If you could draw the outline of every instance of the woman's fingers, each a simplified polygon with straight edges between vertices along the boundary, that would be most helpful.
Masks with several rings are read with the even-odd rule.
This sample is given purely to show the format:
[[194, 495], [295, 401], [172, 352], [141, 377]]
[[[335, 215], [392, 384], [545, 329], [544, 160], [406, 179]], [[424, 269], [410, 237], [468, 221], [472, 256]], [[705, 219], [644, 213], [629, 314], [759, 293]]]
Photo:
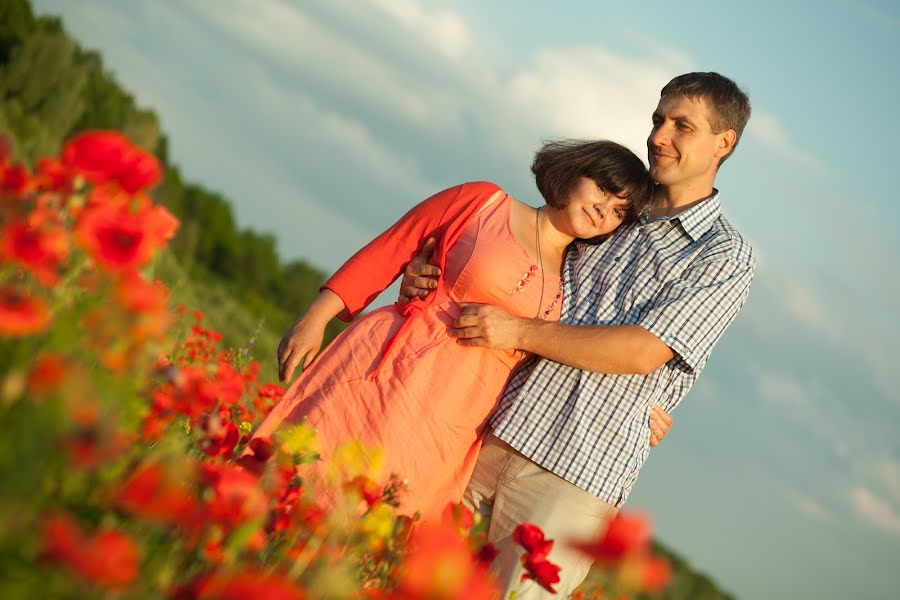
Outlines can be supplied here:
[[290, 351], [282, 351], [280, 348], [279, 355], [279, 380], [283, 382], [287, 382], [286, 374], [287, 370], [287, 366], [292, 354]]
[[653, 448], [660, 443], [667, 435], [672, 425], [673, 421], [672, 416], [657, 405], [651, 407], [650, 420], [650, 426], [651, 432], [650, 444]]

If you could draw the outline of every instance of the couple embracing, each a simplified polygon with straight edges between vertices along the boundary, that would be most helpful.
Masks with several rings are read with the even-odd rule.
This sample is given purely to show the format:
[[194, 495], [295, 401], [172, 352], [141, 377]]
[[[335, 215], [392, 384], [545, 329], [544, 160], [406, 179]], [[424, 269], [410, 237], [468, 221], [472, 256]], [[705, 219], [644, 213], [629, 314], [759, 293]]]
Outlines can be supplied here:
[[[385, 474], [396, 472], [409, 482], [400, 511], [432, 518], [450, 501], [461, 501], [490, 518], [489, 539], [501, 551], [492, 567], [507, 595], [522, 575], [511, 535], [517, 524], [530, 521], [559, 541], [550, 559], [561, 566], [560, 592], [569, 594], [586, 576], [591, 561], [566, 547], [565, 540], [596, 536], [625, 501], [651, 446], [668, 431], [668, 416], [697, 379], [713, 347], [746, 300], [755, 262], [750, 246], [721, 214], [715, 179], [719, 166], [733, 153], [750, 113], [749, 100], [733, 81], [716, 73], [690, 73], [675, 78], [662, 89], [647, 142], [650, 172], [630, 150], [609, 141], [549, 142], [536, 155], [531, 169], [545, 204], [535, 209], [511, 197], [492, 182], [465, 183], [429, 197], [345, 263], [321, 288], [319, 296], [286, 334], [278, 350], [281, 379], [289, 380], [298, 365], [303, 371], [253, 435], [266, 438], [283, 425], [305, 420], [317, 430], [324, 459], [348, 438], [385, 451]], [[335, 317], [350, 321], [402, 273], [401, 302], [362, 315], [317, 357], [327, 322]], [[539, 598], [544, 592], [535, 586], [525, 592]]]

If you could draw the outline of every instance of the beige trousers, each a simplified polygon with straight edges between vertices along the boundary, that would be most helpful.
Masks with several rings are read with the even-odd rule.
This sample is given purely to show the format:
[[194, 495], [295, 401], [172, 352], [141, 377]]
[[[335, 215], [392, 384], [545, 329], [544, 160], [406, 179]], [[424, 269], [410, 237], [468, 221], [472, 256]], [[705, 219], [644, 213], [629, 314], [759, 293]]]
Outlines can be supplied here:
[[[502, 599], [507, 599], [511, 591], [516, 591], [516, 600], [566, 598], [585, 579], [591, 565], [592, 560], [567, 547], [567, 541], [592, 539], [600, 534], [617, 511], [615, 507], [542, 468], [493, 435], [488, 435], [481, 450], [471, 479], [464, 494], [463, 503], [491, 520], [487, 537], [500, 551], [491, 568], [500, 585]], [[546, 538], [556, 540], [547, 559], [561, 567], [560, 582], [556, 587], [557, 595], [552, 595], [532, 580], [520, 582], [523, 571], [519, 558], [524, 551], [512, 541], [513, 530], [521, 523], [533, 523], [544, 531]]]

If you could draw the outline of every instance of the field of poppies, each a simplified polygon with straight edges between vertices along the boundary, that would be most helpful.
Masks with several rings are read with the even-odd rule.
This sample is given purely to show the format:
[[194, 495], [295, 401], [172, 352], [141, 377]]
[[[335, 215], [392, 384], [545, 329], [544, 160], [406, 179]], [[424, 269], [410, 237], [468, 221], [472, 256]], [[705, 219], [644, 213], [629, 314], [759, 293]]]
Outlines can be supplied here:
[[[350, 440], [325, 468], [342, 497], [326, 510], [303, 484], [304, 468], [318, 459], [314, 432], [300, 424], [273, 439], [248, 442], [255, 425], [284, 392], [280, 386], [259, 380], [260, 367], [243, 352], [223, 348], [221, 334], [206, 327], [201, 311], [172, 302], [165, 282], [152, 279], [153, 265], [178, 230], [178, 220], [151, 197], [163, 171], [156, 158], [114, 131], [87, 131], [65, 143], [59, 157], [40, 159], [33, 170], [11, 161], [9, 146], [0, 143], [0, 366], [0, 564], [1, 598], [79, 598], [268, 599], [331, 598], [486, 599], [498, 596], [488, 569], [496, 551], [486, 538], [486, 523], [461, 505], [448, 504], [442, 523], [425, 523], [395, 514], [396, 499], [404, 492], [399, 474], [384, 487], [375, 484], [363, 466], [361, 449]], [[661, 591], [669, 577], [669, 564], [649, 552], [650, 532], [643, 516], [623, 514], [615, 519], [602, 539], [580, 541], [579, 547], [602, 565], [578, 597], [618, 598]], [[525, 571], [521, 585], [554, 589], [559, 569], [553, 562], [553, 545], [571, 542], [547, 539], [535, 525], [523, 524], [515, 531]], [[237, 458], [248, 454], [266, 462], [260, 473], [240, 468]]]

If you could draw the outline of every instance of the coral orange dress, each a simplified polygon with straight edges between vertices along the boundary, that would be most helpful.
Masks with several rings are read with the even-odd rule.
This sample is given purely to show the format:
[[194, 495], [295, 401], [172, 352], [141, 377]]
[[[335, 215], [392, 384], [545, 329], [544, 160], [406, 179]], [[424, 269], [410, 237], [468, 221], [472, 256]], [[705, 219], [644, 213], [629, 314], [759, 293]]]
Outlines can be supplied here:
[[[448, 334], [449, 325], [459, 314], [458, 302], [495, 304], [520, 317], [534, 317], [554, 305], [547, 319], [558, 319], [561, 301], [553, 302], [561, 288], [559, 274], [541, 274], [509, 228], [511, 198], [491, 184], [467, 184], [445, 191], [462, 210], [454, 213], [461, 222], [454, 240], [442, 254], [442, 277], [430, 300], [404, 316], [403, 305], [382, 307], [361, 317], [335, 339], [287, 391], [253, 435], [268, 437], [283, 423], [304, 420], [316, 428], [324, 461], [339, 443], [355, 438], [367, 447], [381, 447], [385, 456], [384, 476], [394, 472], [407, 480], [407, 491], [401, 499], [401, 512], [411, 514], [417, 510], [426, 518], [435, 516], [450, 501], [460, 500], [475, 463], [486, 421], [496, 404], [510, 373], [520, 360], [519, 352], [459, 346]], [[428, 217], [428, 203], [447, 203], [437, 195], [411, 211], [393, 228], [347, 263], [365, 266], [367, 250], [383, 262], [385, 249], [401, 224], [431, 218], [432, 223], [416, 223], [426, 232], [441, 233], [448, 215]], [[324, 285], [341, 295], [374, 298], [383, 289], [346, 291], [340, 271]], [[407, 250], [396, 253], [397, 265], [372, 264], [372, 269], [399, 273], [411, 257]]]

